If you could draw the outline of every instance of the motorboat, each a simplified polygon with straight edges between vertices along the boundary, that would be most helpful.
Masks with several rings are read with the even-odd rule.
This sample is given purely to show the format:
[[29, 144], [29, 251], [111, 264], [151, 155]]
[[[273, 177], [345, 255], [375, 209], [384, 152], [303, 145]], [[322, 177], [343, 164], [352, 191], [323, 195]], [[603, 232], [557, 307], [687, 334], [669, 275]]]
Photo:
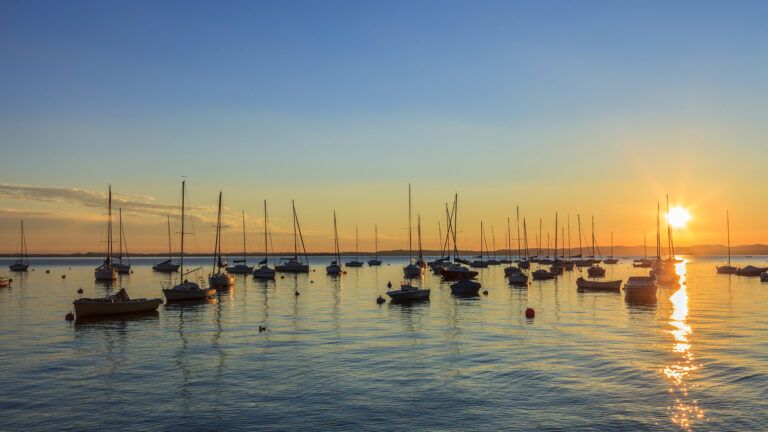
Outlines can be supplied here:
[[596, 281], [584, 279], [583, 277], [579, 277], [576, 282], [578, 290], [602, 291], [615, 292], [620, 292], [622, 280], [608, 281]]
[[606, 273], [605, 269], [597, 265], [593, 265], [593, 266], [588, 268], [588, 276], [591, 277], [604, 277]]
[[630, 276], [624, 286], [625, 296], [628, 301], [647, 302], [656, 301], [657, 285], [652, 277], [644, 276]]
[[546, 280], [553, 279], [557, 276], [555, 274], [551, 272], [544, 269], [538, 269], [532, 272], [531, 271], [531, 275], [534, 280]]
[[145, 313], [156, 311], [158, 307], [163, 301], [159, 298], [148, 298], [130, 299], [125, 289], [120, 289], [119, 293], [103, 298], [83, 298], [77, 299], [73, 302], [76, 318], [79, 319], [90, 317], [119, 315]]
[[460, 280], [450, 285], [452, 295], [462, 297], [477, 296], [482, 285], [478, 282], [471, 280], [463, 279], [465, 280]]
[[478, 272], [470, 269], [458, 263], [454, 263], [449, 265], [441, 270], [441, 275], [444, 281], [453, 281], [460, 280], [471, 279], [475, 278], [478, 274]]
[[401, 284], [400, 289], [391, 290], [386, 293], [390, 298], [393, 303], [399, 303], [429, 300], [430, 293], [430, 289], [421, 289], [405, 282]]

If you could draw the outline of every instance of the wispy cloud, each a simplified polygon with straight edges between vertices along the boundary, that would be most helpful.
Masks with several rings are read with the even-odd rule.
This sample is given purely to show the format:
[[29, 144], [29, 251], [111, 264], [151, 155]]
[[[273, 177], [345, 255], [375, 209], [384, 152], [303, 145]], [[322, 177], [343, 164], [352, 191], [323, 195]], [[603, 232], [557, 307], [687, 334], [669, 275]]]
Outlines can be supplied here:
[[[55, 187], [20, 185], [4, 183], [0, 183], [0, 199], [23, 200], [43, 202], [54, 202], [67, 203], [86, 207], [101, 208], [105, 207], [107, 199], [107, 191], [91, 191], [77, 188]], [[129, 212], [154, 215], [164, 215], [178, 212], [178, 205], [161, 203], [152, 197], [140, 195], [113, 193], [113, 206], [122, 208]], [[207, 206], [198, 208], [208, 210]]]

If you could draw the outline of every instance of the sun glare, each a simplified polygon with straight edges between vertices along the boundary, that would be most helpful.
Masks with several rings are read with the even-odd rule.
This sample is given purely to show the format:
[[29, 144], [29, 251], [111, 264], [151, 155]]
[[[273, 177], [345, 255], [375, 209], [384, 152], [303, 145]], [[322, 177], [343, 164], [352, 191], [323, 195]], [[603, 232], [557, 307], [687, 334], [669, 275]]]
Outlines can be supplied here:
[[677, 206], [669, 209], [667, 216], [670, 225], [674, 228], [684, 228], [687, 224], [692, 218], [690, 212], [686, 209], [682, 207]]

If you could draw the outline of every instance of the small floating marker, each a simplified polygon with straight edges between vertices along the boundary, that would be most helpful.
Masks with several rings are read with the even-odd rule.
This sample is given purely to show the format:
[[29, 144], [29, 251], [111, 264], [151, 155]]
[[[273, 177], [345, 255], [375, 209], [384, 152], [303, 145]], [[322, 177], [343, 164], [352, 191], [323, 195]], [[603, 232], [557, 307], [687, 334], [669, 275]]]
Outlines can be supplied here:
[[343, 274], [347, 274], [347, 271], [345, 270], [344, 269]]
[[50, 270], [46, 270], [46, 273], [50, 273]]
[[259, 329], [259, 331], [260, 333], [266, 331], [266, 326], [261, 326], [260, 324]]
[[317, 271], [315, 270], [317, 269], [312, 269], [313, 272]]
[[62, 279], [65, 279], [66, 277], [65, 273], [64, 275], [63, 273], [61, 276]]
[[484, 293], [482, 294], [487, 296], [488, 295], [488, 291], [486, 290], [485, 290], [482, 292]]
[[380, 295], [379, 295], [376, 300], [376, 303], [379, 304], [385, 303], [386, 300]]
[[82, 288], [79, 288], [77, 291], [78, 294], [82, 294], [84, 292]]
[[314, 283], [314, 281], [312, 280], [310, 280], [310, 283]]
[[390, 280], [387, 285], [388, 288], [392, 288], [392, 285]]
[[65, 315], [65, 320], [68, 321], [73, 321], [74, 319], [74, 315], [71, 311]]
[[525, 315], [527, 319], [533, 319], [535, 316], [535, 312], [533, 308], [527, 308], [525, 312]]
[[284, 275], [281, 275], [281, 279], [284, 279]]

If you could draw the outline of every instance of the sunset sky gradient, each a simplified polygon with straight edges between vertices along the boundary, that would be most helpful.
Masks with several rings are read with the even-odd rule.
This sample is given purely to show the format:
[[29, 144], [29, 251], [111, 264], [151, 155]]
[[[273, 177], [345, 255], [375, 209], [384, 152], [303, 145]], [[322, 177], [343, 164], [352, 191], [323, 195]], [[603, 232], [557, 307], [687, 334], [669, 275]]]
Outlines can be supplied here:
[[495, 229], [497, 247], [502, 248], [507, 217], [514, 219], [516, 205], [528, 219], [531, 244], [540, 217], [554, 237], [554, 214], [570, 215], [574, 245], [576, 213], [586, 220], [595, 215], [599, 242], [606, 245], [613, 230], [616, 244], [637, 245], [655, 236], [655, 206], [668, 192], [672, 204], [688, 208], [694, 218], [675, 234], [678, 245], [725, 243], [725, 210], [730, 209], [733, 244], [768, 243], [764, 186], [768, 164], [768, 50], [768, 2], [437, 1], [395, 2], [355, 1], [230, 2], [8, 1], [0, 2], [0, 145], [3, 154], [0, 175], [0, 253], [16, 251], [19, 219], [25, 218], [30, 253], [96, 251], [102, 247], [107, 186], [111, 184], [124, 214], [129, 245], [133, 251], [160, 252], [166, 247], [165, 214], [177, 215], [181, 176], [187, 176], [196, 232], [190, 252], [211, 251], [217, 192], [224, 191], [227, 249], [238, 249], [240, 210], [248, 212], [249, 249], [260, 250], [262, 200], [269, 201], [276, 250], [289, 248], [290, 200], [295, 199], [309, 251], [332, 250], [332, 210], [337, 212], [344, 251], [354, 249], [354, 224], [359, 225], [361, 249], [372, 250], [374, 223], [379, 225], [381, 249], [407, 248], [407, 183], [414, 185], [414, 212], [422, 215], [425, 247], [437, 248], [438, 221], [444, 224], [444, 205], [458, 192], [462, 248], [479, 248], [479, 221]]

